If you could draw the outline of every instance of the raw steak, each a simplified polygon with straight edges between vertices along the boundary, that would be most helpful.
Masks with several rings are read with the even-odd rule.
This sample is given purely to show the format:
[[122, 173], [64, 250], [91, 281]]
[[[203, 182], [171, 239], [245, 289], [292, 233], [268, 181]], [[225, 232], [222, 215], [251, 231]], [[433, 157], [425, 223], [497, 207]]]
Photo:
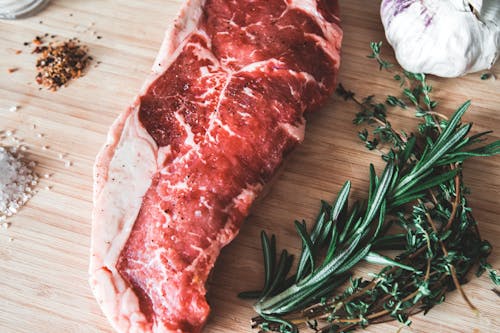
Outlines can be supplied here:
[[235, 237], [253, 202], [280, 165], [284, 156], [304, 138], [304, 113], [317, 109], [333, 91], [340, 58], [339, 54], [342, 35], [339, 25], [336, 0], [191, 0], [185, 4], [172, 29], [167, 33], [151, 74], [134, 103], [113, 124], [106, 144], [98, 156], [95, 167], [94, 203], [90, 272], [91, 287], [102, 309], [116, 330], [120, 332], [200, 332], [209, 314], [209, 307], [205, 299], [205, 283], [221, 248]]

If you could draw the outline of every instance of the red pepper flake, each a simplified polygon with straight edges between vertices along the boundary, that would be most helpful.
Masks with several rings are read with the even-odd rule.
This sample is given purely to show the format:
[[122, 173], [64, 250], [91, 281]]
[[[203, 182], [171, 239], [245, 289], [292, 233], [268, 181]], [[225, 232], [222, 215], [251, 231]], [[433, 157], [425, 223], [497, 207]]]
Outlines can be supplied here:
[[33, 44], [37, 46], [42, 45], [44, 42], [41, 36], [36, 36], [32, 41]]
[[19, 68], [15, 67], [11, 67], [13, 68], [8, 68], [8, 70], [7, 70], [9, 74], [13, 73], [19, 70]]
[[15, 53], [17, 55], [21, 54], [22, 52], [22, 50], [16, 50]]
[[37, 60], [36, 66], [38, 73], [36, 77], [36, 82], [44, 86], [53, 91], [64, 85], [68, 84], [70, 80], [75, 79], [83, 75], [84, 70], [91, 59], [88, 55], [88, 48], [80, 44], [78, 39], [74, 38], [63, 42], [52, 42], [45, 46], [38, 46], [32, 51], [41, 55]]

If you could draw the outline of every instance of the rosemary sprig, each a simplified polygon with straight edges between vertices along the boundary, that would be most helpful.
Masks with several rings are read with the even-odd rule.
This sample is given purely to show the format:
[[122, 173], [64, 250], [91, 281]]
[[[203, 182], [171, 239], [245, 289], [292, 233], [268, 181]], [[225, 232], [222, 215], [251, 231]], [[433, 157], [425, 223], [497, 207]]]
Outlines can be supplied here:
[[[370, 165], [368, 199], [349, 205], [350, 182], [345, 183], [333, 204], [323, 202], [314, 226], [308, 230], [305, 222], [295, 221], [295, 226], [302, 243], [302, 249], [295, 272], [290, 275], [293, 258], [285, 249], [276, 261], [276, 240], [262, 231], [261, 238], [264, 256], [265, 282], [262, 291], [242, 293], [241, 297], [258, 298], [254, 308], [259, 315], [252, 320], [252, 327], [264, 332], [274, 331], [287, 333], [298, 332], [301, 324], [321, 333], [343, 332], [375, 323], [395, 319], [407, 325], [411, 323], [408, 316], [421, 311], [426, 312], [444, 300], [446, 292], [457, 288], [471, 308], [475, 309], [461, 288], [470, 270], [478, 264], [478, 276], [487, 270], [495, 285], [500, 283], [499, 275], [486, 261], [492, 246], [482, 239], [465, 197], [466, 189], [462, 180], [462, 164], [466, 159], [476, 156], [491, 156], [500, 153], [500, 141], [471, 148], [471, 145], [481, 143], [489, 132], [469, 135], [472, 124], [461, 124], [462, 116], [470, 106], [470, 101], [465, 103], [449, 118], [436, 112], [437, 102], [431, 99], [432, 87], [427, 83], [425, 75], [404, 72], [393, 76], [403, 87], [401, 97], [387, 96], [385, 103], [377, 103], [372, 95], [359, 102], [354, 93], [339, 85], [337, 93], [346, 99], [354, 101], [361, 109], [353, 123], [373, 125], [371, 130], [365, 129], [358, 134], [368, 149], [376, 149], [381, 144], [389, 148], [383, 155], [386, 165], [381, 175], [377, 176], [374, 166]], [[415, 135], [396, 130], [387, 119], [388, 107], [396, 107], [406, 110], [414, 109], [416, 117], [422, 120]], [[371, 279], [352, 278], [349, 272], [361, 259], [384, 267], [379, 272], [373, 273]], [[394, 66], [380, 56], [380, 43], [371, 43], [371, 57], [378, 62], [380, 69], [393, 70]], [[388, 249], [403, 251], [392, 259], [381, 252]], [[336, 289], [350, 278], [350, 284], [342, 293], [335, 293]]]

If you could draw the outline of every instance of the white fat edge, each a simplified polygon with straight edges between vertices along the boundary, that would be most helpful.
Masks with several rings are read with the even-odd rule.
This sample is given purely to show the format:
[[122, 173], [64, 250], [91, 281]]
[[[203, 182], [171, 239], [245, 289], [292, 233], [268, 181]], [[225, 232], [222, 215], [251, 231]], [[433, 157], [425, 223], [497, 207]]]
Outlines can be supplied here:
[[152, 176], [157, 169], [156, 158], [156, 143], [142, 126], [138, 118], [138, 105], [126, 120], [122, 130], [119, 142], [114, 149], [114, 153], [106, 170], [100, 170], [107, 172], [107, 178], [95, 199], [93, 214], [93, 223], [91, 252], [90, 279], [91, 287], [105, 314], [113, 325], [119, 332], [126, 331], [123, 327], [146, 327], [148, 323], [141, 311], [137, 297], [116, 269], [116, 264], [137, 217], [143, 198], [151, 183]]
[[[340, 44], [338, 44], [338, 47], [334, 47], [336, 44], [331, 40], [333, 39], [326, 39], [319, 36], [315, 34], [309, 33], [304, 33], [304, 36], [309, 38], [315, 41], [316, 44], [320, 46], [323, 51], [327, 54], [329, 58], [333, 61], [337, 68], [339, 67], [340, 61]], [[339, 43], [341, 42], [337, 39], [335, 43]]]
[[146, 318], [140, 309], [139, 305], [139, 301], [132, 289], [128, 288], [116, 295], [116, 286], [110, 273], [104, 270], [99, 270], [94, 273], [91, 283], [92, 290], [103, 312], [112, 326], [117, 332], [124, 333], [151, 333], [150, 325]]
[[[221, 248], [233, 240], [237, 235], [239, 231], [233, 232], [228, 232], [232, 228], [229, 228], [234, 221], [230, 218], [228, 218], [225, 223], [224, 227], [220, 229], [214, 241], [212, 239], [208, 239], [210, 244], [207, 248], [203, 249], [193, 246], [193, 249], [199, 250], [199, 254], [185, 270], [188, 271], [195, 271], [197, 266], [198, 261], [209, 257], [209, 266], [213, 265]], [[261, 191], [263, 187], [259, 182], [254, 184], [248, 184], [242, 190], [223, 211], [228, 212], [234, 208], [238, 208], [239, 205], [250, 203], [250, 205], [254, 202], [257, 196]], [[206, 207], [210, 207], [207, 203]]]
[[156, 58], [152, 69], [155, 74], [161, 74], [169, 67], [172, 61], [177, 58], [174, 54], [183, 49], [187, 37], [196, 30], [201, 17], [203, 13], [203, 8], [205, 4], [206, 0], [187, 0], [181, 8], [173, 23], [166, 32], [159, 52]]
[[[165, 326], [164, 325], [162, 321], [155, 321], [153, 328], [153, 332], [158, 333], [182, 333], [182, 331], [180, 330], [173, 331], [168, 328]], [[139, 333], [143, 333], [141, 332], [136, 332]]]
[[107, 228], [104, 233], [94, 234], [96, 240], [100, 238], [103, 243], [110, 242], [112, 243], [101, 248], [106, 255], [103, 259], [103, 264], [112, 270], [133, 226], [142, 203], [142, 199], [151, 184], [152, 177], [157, 170], [157, 146], [153, 139], [141, 124], [138, 118], [138, 107], [128, 119], [123, 129], [120, 141], [115, 149], [113, 157], [109, 163], [107, 180], [96, 202], [95, 213], [97, 218], [109, 222], [104, 224]]
[[[339, 57], [341, 38], [343, 34], [341, 28], [336, 24], [329, 23], [318, 10], [317, 5], [317, 0], [288, 0], [287, 2], [288, 6], [285, 12], [291, 9], [298, 9], [308, 14], [308, 16], [312, 18], [320, 28], [325, 38], [324, 37], [325, 42], [320, 44], [325, 51], [335, 62], [338, 66], [340, 58]], [[316, 36], [320, 39], [322, 37]]]
[[167, 159], [172, 155], [171, 146], [172, 145], [168, 145], [166, 146], [160, 147], [157, 152], [157, 163], [158, 169], [161, 169]]
[[179, 12], [172, 25], [170, 25], [165, 34], [163, 40], [152, 67], [152, 72], [143, 84], [140, 90], [140, 95], [144, 94], [152, 83], [165, 72], [178, 57], [182, 51], [188, 40], [188, 36], [196, 31], [199, 22], [203, 12], [203, 8], [205, 4], [206, 0], [187, 0], [180, 9]]
[[[255, 201], [257, 197], [261, 192], [264, 186], [260, 183], [254, 183], [252, 184], [247, 184], [235, 198], [233, 198], [232, 202], [223, 209], [224, 212], [230, 212], [230, 210], [235, 208], [238, 209], [240, 205], [246, 205], [247, 203], [251, 206]], [[233, 222], [229, 217], [224, 226], [218, 233], [216, 239], [218, 241], [213, 243], [219, 243], [221, 247], [225, 246], [235, 238], [238, 234], [239, 230], [234, 233], [228, 233], [227, 231]]]
[[[455, 77], [468, 73], [490, 68], [495, 62], [500, 52], [500, 27], [495, 25], [488, 25], [483, 22], [470, 10], [468, 3], [458, 0], [437, 1], [433, 0], [416, 1], [403, 11], [394, 16], [394, 0], [387, 0], [382, 3], [381, 10], [381, 16], [387, 39], [394, 48], [398, 62], [408, 71], [429, 73], [444, 77]], [[426, 21], [428, 16], [432, 16], [432, 22], [426, 26]], [[450, 27], [461, 27], [456, 29]]]
[[290, 136], [296, 139], [299, 143], [303, 141], [304, 139], [305, 129], [305, 125], [306, 121], [303, 117], [301, 124], [300, 122], [297, 127], [289, 123], [279, 123], [278, 126], [287, 132], [289, 136]]
[[94, 183], [93, 190], [93, 202], [96, 202], [98, 196], [102, 189], [102, 188], [106, 181], [107, 172], [107, 168], [111, 159], [112, 159], [115, 148], [119, 141], [125, 124], [135, 108], [138, 102], [138, 98], [133, 106], [129, 107], [126, 111], [120, 114], [113, 123], [110, 128], [107, 135], [106, 144], [101, 149], [97, 155], [93, 168]]

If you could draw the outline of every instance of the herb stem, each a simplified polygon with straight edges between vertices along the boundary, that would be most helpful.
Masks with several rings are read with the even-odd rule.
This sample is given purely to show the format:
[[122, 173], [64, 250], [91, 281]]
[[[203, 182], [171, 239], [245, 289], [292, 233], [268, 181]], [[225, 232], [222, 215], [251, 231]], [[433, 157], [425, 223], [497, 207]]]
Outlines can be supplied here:
[[[449, 264], [450, 272], [453, 282], [458, 291], [459, 291], [461, 295], [464, 300], [472, 310], [476, 313], [478, 312], [477, 308], [474, 306], [465, 293], [457, 277], [456, 271], [454, 266], [451, 264]], [[425, 213], [429, 223], [436, 234], [438, 233], [438, 230], [432, 218], [428, 212]], [[444, 255], [446, 257], [448, 256], [448, 252], [445, 246], [441, 240], [439, 240], [440, 245]]]

